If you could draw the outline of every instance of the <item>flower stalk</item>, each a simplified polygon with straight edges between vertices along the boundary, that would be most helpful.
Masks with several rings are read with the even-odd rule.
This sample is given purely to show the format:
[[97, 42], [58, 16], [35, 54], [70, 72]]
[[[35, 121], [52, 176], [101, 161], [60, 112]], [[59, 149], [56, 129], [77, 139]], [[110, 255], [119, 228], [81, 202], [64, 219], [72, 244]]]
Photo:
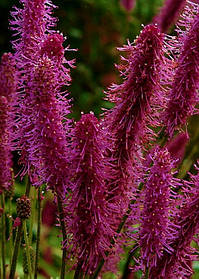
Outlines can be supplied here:
[[1, 243], [2, 253], [1, 251], [2, 259], [2, 279], [6, 279], [6, 251], [5, 247], [6, 239], [6, 225], [5, 220], [6, 222], [5, 217], [6, 217], [5, 208], [5, 197], [3, 192], [2, 191], [1, 198], [1, 203], [3, 211], [1, 218], [2, 230], [2, 236]]
[[38, 273], [38, 268], [39, 256], [40, 240], [41, 224], [41, 212], [42, 208], [41, 201], [42, 203], [41, 196], [41, 189], [39, 186], [38, 190], [37, 203], [38, 208], [37, 206], [37, 230], [36, 247], [36, 253], [35, 260], [34, 275], [34, 279], [37, 279]]

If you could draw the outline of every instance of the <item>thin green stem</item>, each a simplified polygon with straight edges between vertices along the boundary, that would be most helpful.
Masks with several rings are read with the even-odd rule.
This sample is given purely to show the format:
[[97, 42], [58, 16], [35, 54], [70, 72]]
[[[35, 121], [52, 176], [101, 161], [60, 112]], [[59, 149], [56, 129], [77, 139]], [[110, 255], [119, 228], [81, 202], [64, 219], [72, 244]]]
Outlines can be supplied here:
[[15, 275], [17, 260], [19, 250], [20, 242], [21, 244], [22, 230], [22, 224], [18, 227], [15, 239], [14, 250], [12, 258], [11, 266], [10, 270], [9, 279], [14, 279]]
[[[66, 240], [66, 232], [65, 225], [63, 217], [64, 217], [63, 214], [63, 206], [62, 201], [58, 193], [57, 194], [57, 200], [59, 216], [61, 228], [63, 237], [63, 241]], [[61, 268], [60, 279], [64, 279], [65, 277], [65, 264], [66, 254], [66, 250], [67, 249], [63, 248], [62, 253], [62, 263]]]
[[[10, 270], [9, 279], [14, 279], [16, 270], [17, 261], [19, 250], [19, 246], [20, 248], [22, 234], [23, 228], [23, 220], [21, 220], [21, 224], [18, 227], [15, 239], [13, 255], [12, 254], [12, 258]], [[31, 186], [29, 176], [27, 179], [25, 195], [28, 197], [29, 197], [30, 189]]]
[[13, 198], [9, 198], [8, 201], [8, 216], [7, 214], [8, 220], [9, 236], [9, 241], [8, 239], [9, 244], [10, 262], [10, 266], [11, 264], [12, 258], [13, 244], [13, 240], [12, 225], [12, 210], [11, 199]]
[[27, 179], [26, 188], [25, 194], [28, 198], [30, 194], [31, 185], [29, 176]]
[[[32, 187], [34, 195], [33, 193], [33, 199], [31, 198], [31, 214], [30, 223], [29, 238], [29, 242], [31, 246], [32, 243], [32, 239], [33, 225], [35, 220], [36, 210], [36, 200], [37, 202], [36, 193], [36, 189], [33, 187]], [[29, 196], [31, 197], [31, 195]]]
[[26, 221], [26, 219], [23, 223], [24, 236], [26, 247], [26, 254], [27, 258], [28, 268], [29, 277], [32, 278], [32, 269], [31, 260], [30, 253], [29, 244], [29, 240], [27, 230]]
[[127, 260], [125, 264], [124, 271], [122, 276], [121, 279], [128, 279], [130, 272], [129, 266], [133, 256], [136, 252], [139, 247], [139, 246], [136, 242], [135, 245], [134, 245], [132, 250], [130, 252], [128, 256]]
[[41, 204], [41, 189], [39, 186], [38, 191], [38, 208], [37, 225], [37, 232], [36, 249], [36, 253], [35, 264], [34, 275], [34, 279], [37, 279], [38, 266], [39, 256], [39, 251], [40, 239], [41, 223], [41, 207], [42, 209]]
[[3, 211], [2, 218], [2, 244], [1, 242], [2, 252], [2, 279], [5, 279], [6, 277], [6, 252], [5, 248], [6, 236], [5, 223], [6, 225], [5, 220], [6, 222], [5, 217], [6, 217], [5, 212], [5, 200], [4, 193], [1, 194], [1, 199]]

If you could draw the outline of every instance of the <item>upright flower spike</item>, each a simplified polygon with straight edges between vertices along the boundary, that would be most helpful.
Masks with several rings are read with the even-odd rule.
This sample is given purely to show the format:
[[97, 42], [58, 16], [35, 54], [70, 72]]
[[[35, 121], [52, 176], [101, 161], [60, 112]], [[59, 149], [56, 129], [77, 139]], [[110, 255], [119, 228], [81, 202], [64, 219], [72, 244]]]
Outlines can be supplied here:
[[[18, 130], [15, 136], [16, 140], [16, 144], [15, 148], [21, 151], [21, 154], [19, 162], [24, 166], [21, 176], [25, 174], [28, 169], [29, 176], [32, 176], [31, 154], [30, 156], [32, 145], [32, 132], [34, 129], [34, 124], [31, 120], [34, 116], [34, 108], [33, 91], [27, 86], [31, 85], [32, 69], [40, 65], [40, 59], [47, 58], [51, 60], [53, 71], [56, 72], [56, 88], [54, 93], [60, 90], [59, 99], [59, 103], [66, 102], [65, 94], [67, 93], [62, 90], [62, 86], [68, 85], [71, 80], [69, 66], [73, 68], [73, 60], [68, 62], [64, 56], [65, 50], [69, 50], [68, 47], [64, 49], [63, 44], [65, 38], [51, 29], [55, 26], [56, 20], [52, 15], [52, 11], [55, 7], [50, 0], [21, 0], [22, 8], [20, 9], [17, 8], [11, 13], [13, 18], [10, 22], [12, 30], [16, 31], [19, 38], [13, 41], [13, 47], [15, 51], [15, 56], [17, 60], [17, 64], [21, 75], [20, 80], [19, 104], [18, 113]], [[68, 114], [68, 104], [59, 106], [59, 112], [63, 115], [61, 116]], [[36, 95], [38, 91], [34, 88]], [[65, 67], [66, 63], [68, 67]], [[66, 129], [68, 127], [66, 123]]]
[[172, 87], [169, 94], [169, 100], [167, 108], [163, 115], [163, 121], [166, 127], [166, 130], [171, 138], [176, 128], [185, 124], [188, 117], [194, 114], [195, 110], [195, 106], [198, 101], [199, 72], [199, 10], [198, 5], [195, 5], [195, 14], [192, 18], [191, 8], [187, 5], [183, 19], [179, 24], [184, 31], [181, 32], [180, 40], [182, 40], [182, 48], [181, 52], [177, 61], [177, 66], [173, 80], [171, 85]]
[[184, 279], [189, 278], [193, 273], [193, 271], [190, 263], [194, 260], [196, 260], [196, 255], [194, 256], [195, 249], [191, 247], [191, 243], [197, 233], [199, 233], [199, 174], [195, 175], [196, 176], [191, 175], [191, 182], [185, 182], [186, 189], [185, 190], [186, 194], [186, 198], [174, 220], [171, 229], [176, 233], [168, 239], [168, 240], [173, 251], [169, 253], [165, 250], [162, 256], [158, 261], [156, 267], [151, 268], [149, 274], [149, 278], [151, 279], [155, 278], [160, 279], [171, 279], [180, 278]]
[[[59, 96], [59, 73], [50, 59], [46, 57], [40, 59], [39, 64], [33, 68], [31, 77], [27, 84], [29, 98], [32, 105], [31, 109], [31, 118], [26, 118], [27, 126], [32, 125], [33, 129], [28, 134], [27, 138], [29, 149], [29, 156], [31, 163], [41, 180], [42, 181], [35, 181], [34, 184], [39, 186], [42, 182], [47, 182], [49, 188], [63, 195], [68, 184], [67, 182], [66, 173], [68, 159], [67, 148], [66, 133], [62, 123], [63, 118], [63, 114], [69, 112], [69, 107], [66, 99], [64, 100], [63, 96]], [[26, 100], [28, 103], [29, 99]]]
[[141, 226], [139, 235], [141, 251], [141, 261], [145, 268], [156, 266], [157, 261], [162, 255], [164, 249], [170, 251], [171, 249], [167, 243], [168, 234], [169, 234], [168, 228], [169, 224], [169, 216], [171, 216], [171, 202], [175, 203], [175, 199], [170, 200], [171, 192], [171, 187], [175, 187], [176, 182], [172, 174], [173, 163], [170, 157], [170, 155], [166, 148], [162, 149], [160, 147], [156, 147], [150, 155], [150, 165], [145, 170], [145, 174], [148, 173], [144, 179], [144, 191], [143, 210], [141, 214]]
[[[51, 35], [47, 35], [44, 41], [41, 45], [40, 53], [39, 54], [41, 58], [38, 62], [34, 64], [38, 66], [33, 66], [33, 69], [37, 69], [38, 72], [44, 70], [45, 73], [41, 73], [40, 81], [38, 78], [38, 84], [36, 84], [35, 78], [32, 73], [29, 76], [29, 78], [26, 83], [26, 95], [20, 105], [20, 111], [21, 115], [19, 120], [20, 130], [19, 140], [18, 145], [22, 151], [20, 161], [25, 167], [23, 174], [27, 169], [30, 175], [32, 174], [30, 170], [33, 158], [30, 154], [34, 144], [34, 138], [33, 134], [35, 122], [33, 120], [35, 117], [35, 105], [40, 105], [35, 103], [35, 99], [39, 100], [37, 92], [41, 86], [43, 91], [41, 94], [46, 94], [46, 99], [49, 98], [49, 107], [51, 102], [51, 104], [54, 108], [55, 112], [61, 123], [61, 119], [69, 113], [69, 100], [66, 99], [67, 92], [62, 89], [64, 85], [69, 85], [71, 79], [69, 66], [70, 67], [73, 67], [73, 60], [68, 62], [64, 56], [65, 50], [62, 44], [64, 41], [64, 37], [57, 33]], [[63, 122], [64, 130], [60, 133], [64, 133], [63, 134], [64, 139], [68, 133], [69, 124], [69, 120]], [[44, 84], [47, 84], [46, 87], [41, 85], [42, 83], [42, 78], [44, 78]], [[47, 78], [47, 76], [53, 74], [52, 80]], [[47, 88], [52, 91], [48, 92], [43, 89]], [[48, 122], [44, 122], [44, 126], [48, 126]], [[49, 66], [49, 74], [46, 73]], [[34, 86], [32, 88], [32, 80], [33, 80]], [[54, 100], [51, 100], [51, 96], [53, 96]], [[66, 67], [64, 64], [67, 64], [69, 67]], [[58, 96], [57, 100], [55, 96]], [[57, 115], [60, 114], [60, 117]], [[53, 119], [53, 113], [52, 116]]]
[[156, 16], [155, 21], [158, 25], [161, 31], [161, 32], [166, 33], [171, 25], [174, 24], [183, 8], [184, 8], [186, 1], [187, 0], [166, 0], [158, 16]]
[[31, 107], [32, 103], [28, 95], [27, 83], [30, 78], [33, 67], [38, 64], [38, 60], [40, 57], [39, 53], [41, 42], [45, 39], [46, 33], [51, 33], [56, 21], [51, 15], [54, 7], [50, 0], [20, 0], [21, 8], [14, 7], [11, 13], [10, 28], [13, 32], [14, 30], [12, 45], [15, 52], [14, 54], [17, 64], [16, 64], [19, 71], [20, 78], [19, 79], [19, 83], [18, 102], [19, 104], [17, 112], [17, 122], [18, 128], [15, 135], [15, 142], [16, 144], [15, 149], [20, 151], [21, 154], [19, 162], [24, 165], [24, 170], [21, 175], [23, 176], [28, 168], [28, 171], [30, 168], [30, 159], [28, 151], [29, 148], [28, 141], [29, 134], [34, 127], [30, 121], [26, 121], [31, 117]]
[[[104, 129], [109, 139], [110, 135], [113, 143], [113, 147], [109, 156], [113, 162], [113, 178], [109, 183], [110, 198], [113, 203], [119, 203], [122, 215], [128, 205], [128, 196], [131, 191], [127, 182], [129, 174], [127, 170], [128, 166], [133, 163], [140, 145], [148, 142], [148, 134], [152, 134], [151, 130], [147, 128], [147, 124], [154, 126], [156, 123], [152, 106], [156, 97], [161, 102], [163, 98], [160, 93], [160, 88], [159, 83], [162, 69], [164, 68], [163, 47], [163, 36], [156, 25], [147, 25], [143, 30], [135, 42], [135, 46], [129, 44], [119, 50], [127, 52], [127, 58], [122, 58], [127, 64], [119, 66], [120, 73], [124, 80], [122, 84], [118, 85], [114, 84], [108, 91], [107, 100], [115, 102], [115, 107], [111, 110], [105, 113]], [[136, 173], [135, 168], [132, 173]], [[131, 181], [134, 179], [131, 176]]]
[[76, 255], [81, 268], [85, 272], [92, 273], [99, 263], [102, 258], [106, 258], [105, 252], [109, 250], [110, 246], [110, 241], [113, 236], [113, 232], [111, 228], [112, 217], [110, 208], [106, 200], [107, 189], [106, 188], [105, 181], [108, 175], [104, 163], [104, 158], [102, 152], [104, 148], [104, 143], [99, 136], [99, 124], [97, 118], [92, 114], [84, 114], [74, 129], [74, 135], [72, 139], [72, 143], [71, 174], [71, 186], [72, 192], [71, 201], [67, 207], [67, 211], [70, 209], [69, 217], [66, 221], [69, 233], [72, 233], [72, 252]]
[[14, 123], [13, 107], [15, 103], [16, 99], [17, 79], [17, 75], [16, 71], [15, 62], [11, 53], [6, 53], [1, 57], [0, 72], [0, 191], [5, 190], [3, 189], [8, 189], [12, 182], [12, 172], [11, 174], [12, 166], [12, 157], [11, 153], [12, 147], [12, 135]]
[[10, 21], [11, 30], [15, 31], [14, 36], [18, 37], [12, 42], [15, 53], [15, 57], [18, 62], [18, 66], [24, 68], [24, 66], [32, 60], [33, 63], [38, 54], [38, 47], [41, 41], [44, 39], [46, 32], [51, 32], [56, 23], [56, 19], [52, 17], [52, 9], [56, 7], [52, 4], [50, 0], [19, 0], [23, 8], [14, 7], [14, 11], [11, 12], [12, 18]]

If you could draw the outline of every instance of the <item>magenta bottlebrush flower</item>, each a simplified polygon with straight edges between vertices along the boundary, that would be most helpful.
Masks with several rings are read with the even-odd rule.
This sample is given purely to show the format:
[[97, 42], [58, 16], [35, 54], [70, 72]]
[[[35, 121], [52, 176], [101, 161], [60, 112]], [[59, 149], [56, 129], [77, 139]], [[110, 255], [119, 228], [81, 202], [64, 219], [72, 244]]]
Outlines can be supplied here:
[[[109, 250], [110, 246], [110, 241], [113, 235], [113, 232], [111, 228], [112, 218], [111, 211], [106, 200], [107, 191], [105, 181], [109, 175], [106, 170], [104, 163], [104, 158], [102, 152], [104, 149], [104, 142], [99, 136], [99, 124], [97, 118], [92, 114], [86, 114], [81, 117], [80, 121], [78, 121], [74, 130], [74, 135], [72, 139], [72, 144], [71, 173], [71, 186], [72, 192], [71, 201], [67, 207], [66, 215], [70, 211], [68, 220], [66, 220], [69, 233], [72, 233], [72, 252], [77, 256], [78, 262], [83, 270], [92, 273], [95, 269], [102, 258], [106, 258], [105, 252]], [[64, 245], [70, 245], [70, 238], [69, 243]]]
[[135, 0], [121, 0], [120, 2], [123, 7], [128, 11], [130, 11], [134, 8], [135, 2]]
[[198, 101], [198, 97], [199, 69], [198, 64], [199, 66], [199, 10], [197, 5], [196, 8], [197, 14], [192, 19], [191, 15], [191, 11], [188, 6], [183, 21], [179, 22], [182, 27], [184, 22], [184, 29], [187, 25], [189, 30], [184, 31], [184, 36], [181, 36], [181, 38], [184, 42], [181, 52], [177, 61], [177, 66], [173, 80], [171, 89], [169, 95], [169, 99], [168, 106], [163, 116], [163, 120], [166, 126], [167, 132], [171, 137], [176, 127], [184, 125], [186, 122], [188, 117], [194, 113], [195, 109], [194, 107]]
[[13, 107], [15, 103], [16, 99], [17, 77], [16, 71], [15, 62], [11, 53], [6, 53], [1, 57], [0, 72], [0, 192], [4, 189], [9, 187], [12, 182], [12, 157], [11, 153], [12, 147], [12, 135], [14, 122]]
[[17, 67], [19, 70], [20, 79], [19, 80], [19, 86], [20, 90], [18, 94], [18, 99], [19, 105], [17, 113], [18, 117], [17, 122], [18, 128], [15, 135], [15, 140], [16, 144], [15, 149], [20, 150], [21, 152], [20, 162], [24, 164], [25, 168], [22, 174], [23, 176], [26, 170], [30, 169], [28, 148], [30, 148], [28, 141], [29, 134], [34, 128], [31, 122], [26, 120], [31, 116], [31, 105], [32, 103], [28, 95], [27, 81], [30, 80], [30, 74], [35, 64], [38, 64], [40, 45], [46, 36], [46, 32], [50, 32], [51, 28], [55, 26], [55, 19], [51, 16], [52, 12], [53, 6], [50, 0], [19, 0], [23, 7], [21, 8], [14, 7], [14, 11], [11, 12], [12, 18], [10, 21], [11, 28], [14, 32], [14, 39], [12, 42], [13, 48], [15, 52], [14, 56], [17, 62]]
[[[31, 163], [41, 180], [33, 182], [34, 184], [39, 186], [42, 182], [46, 182], [51, 189], [63, 195], [68, 184], [66, 180], [66, 172], [68, 159], [67, 149], [66, 132], [63, 126], [62, 122], [64, 114], [69, 112], [68, 108], [69, 108], [67, 100], [59, 93], [59, 73], [50, 59], [46, 57], [39, 60], [39, 63], [32, 69], [32, 73], [27, 84], [28, 92], [28, 96], [25, 101], [31, 103], [30, 109], [31, 108], [29, 117], [25, 116], [23, 124], [27, 127], [33, 127], [26, 135], [25, 143], [28, 142], [29, 150], [28, 148], [29, 158]], [[68, 128], [66, 123], [66, 129]]]
[[[36, 0], [32, 1], [24, 0], [20, 0], [24, 7], [20, 9], [17, 8], [11, 13], [13, 18], [10, 22], [11, 26], [11, 29], [16, 31], [17, 39], [13, 42], [13, 46], [21, 75], [20, 80], [19, 104], [18, 113], [18, 130], [15, 136], [16, 140], [16, 149], [22, 150], [21, 151], [20, 163], [24, 165], [24, 168], [21, 174], [22, 177], [27, 171], [33, 179], [34, 173], [32, 163], [35, 158], [32, 154], [32, 150], [34, 142], [33, 130], [35, 132], [35, 122], [31, 120], [34, 119], [36, 110], [34, 109], [36, 95], [39, 88], [31, 88], [33, 76], [32, 71], [38, 67], [45, 68], [45, 61], [43, 66], [41, 61], [51, 59], [50, 65], [51, 73], [56, 73], [56, 78], [52, 79], [55, 83], [50, 87], [53, 91], [54, 97], [57, 93], [59, 101], [54, 98], [55, 104], [55, 108], [59, 108], [55, 115], [61, 114], [59, 119], [61, 124], [64, 115], [68, 114], [68, 102], [65, 97], [66, 93], [62, 89], [62, 85], [68, 85], [71, 80], [69, 68], [64, 66], [66, 64], [72, 67], [74, 61], [67, 61], [64, 56], [65, 51], [69, 48], [64, 49], [62, 45], [65, 39], [61, 34], [59, 34], [52, 30], [56, 23], [56, 19], [52, 17], [52, 11], [55, 7], [50, 0]], [[65, 134], [67, 127], [61, 135], [65, 138]], [[50, 104], [54, 107], [54, 102]], [[50, 93], [49, 95], [49, 103], [50, 101]], [[43, 82], [46, 83], [47, 79]], [[33, 182], [34, 184], [38, 182]]]
[[[69, 113], [69, 102], [66, 97], [67, 92], [62, 90], [63, 85], [68, 85], [71, 80], [70, 73], [70, 69], [63, 64], [70, 65], [68, 66], [73, 67], [73, 60], [67, 61], [64, 56], [65, 50], [62, 45], [64, 41], [64, 37], [59, 34], [55, 33], [51, 35], [47, 35], [45, 39], [41, 45], [41, 47], [38, 59], [38, 65], [35, 63], [37, 66], [34, 67], [38, 72], [44, 70], [44, 72], [41, 76], [41, 80], [38, 80], [38, 84], [34, 82], [34, 88], [32, 85], [32, 79], [35, 79], [32, 74], [33, 73], [29, 74], [29, 78], [26, 84], [26, 93], [24, 98], [20, 105], [20, 113], [21, 113], [19, 121], [20, 129], [20, 133], [21, 135], [18, 145], [22, 150], [20, 161], [22, 163], [25, 165], [25, 172], [27, 168], [30, 174], [30, 169], [32, 162], [32, 158], [30, 154], [31, 150], [34, 145], [34, 136], [33, 134], [35, 122], [33, 120], [35, 116], [35, 105], [39, 106], [40, 105], [35, 103], [35, 99], [39, 100], [37, 91], [42, 88], [43, 92], [40, 94], [46, 94], [45, 97], [49, 96], [49, 107], [51, 103], [51, 105], [55, 114], [58, 118], [61, 124], [63, 117]], [[68, 126], [69, 120], [64, 122], [65, 128], [61, 133], [63, 138], [66, 138], [66, 133], [68, 133]], [[44, 122], [44, 126], [49, 126], [49, 122]], [[53, 75], [52, 79], [47, 80], [48, 74], [50, 79], [51, 74]], [[45, 89], [51, 90], [51, 94], [46, 92]], [[44, 78], [44, 85], [42, 85], [42, 78]], [[59, 100], [55, 99], [57, 94]], [[53, 96], [53, 100], [51, 99], [51, 95]], [[53, 111], [51, 116], [53, 119]], [[49, 74], [47, 72], [49, 67]], [[39, 71], [39, 66], [41, 68]], [[58, 117], [59, 113], [61, 115]]]
[[[192, 241], [194, 237], [199, 231], [199, 176], [198, 174], [195, 176], [191, 175], [191, 182], [189, 182], [187, 187], [190, 189], [186, 190], [186, 198], [174, 220], [171, 228], [176, 234], [168, 239], [172, 248], [172, 252], [164, 251], [164, 253], [157, 263], [157, 266], [151, 269], [149, 275], [149, 279], [158, 278], [173, 279], [180, 278], [184, 279], [186, 278], [190, 278], [193, 272], [191, 265], [191, 261], [196, 260], [196, 256], [194, 256], [195, 249], [190, 246]], [[190, 183], [194, 185], [194, 187], [190, 187]]]
[[165, 3], [158, 16], [156, 16], [155, 21], [158, 25], [162, 33], [163, 32], [167, 32], [170, 26], [175, 23], [175, 22], [183, 8], [185, 6], [186, 0], [166, 0]]
[[[171, 249], [167, 243], [168, 233], [169, 218], [171, 209], [171, 202], [170, 197], [171, 193], [170, 187], [175, 187], [175, 181], [172, 175], [173, 161], [172, 163], [169, 152], [164, 148], [156, 147], [150, 155], [151, 159], [150, 165], [152, 166], [145, 169], [145, 174], [148, 173], [144, 179], [144, 192], [143, 190], [144, 197], [143, 204], [144, 208], [141, 214], [141, 226], [139, 236], [140, 240], [141, 254], [141, 261], [145, 267], [149, 267], [156, 266], [158, 260], [162, 255], [164, 248], [168, 251]], [[176, 203], [173, 198], [172, 202]]]
[[[134, 164], [135, 157], [140, 145], [148, 142], [148, 135], [153, 133], [147, 128], [147, 124], [154, 126], [156, 122], [151, 104], [154, 103], [154, 99], [158, 98], [160, 102], [164, 98], [158, 95], [160, 92], [159, 84], [163, 62], [163, 36], [155, 25], [147, 25], [143, 30], [135, 42], [136, 46], [129, 44], [120, 50], [127, 52], [127, 58], [123, 58], [127, 64], [119, 66], [120, 73], [124, 80], [123, 84], [117, 85], [113, 85], [109, 90], [107, 100], [115, 102], [115, 107], [109, 111], [106, 112], [104, 128], [108, 139], [110, 136], [113, 143], [112, 153], [108, 155], [112, 160], [114, 165], [112, 172], [113, 178], [109, 183], [110, 198], [113, 203], [115, 202], [120, 204], [121, 211], [123, 212], [127, 206], [129, 193], [131, 192], [129, 185], [132, 185], [133, 176], [130, 179], [130, 183], [127, 183], [129, 172], [127, 169], [129, 166]], [[132, 172], [132, 174], [136, 174], [135, 167]]]

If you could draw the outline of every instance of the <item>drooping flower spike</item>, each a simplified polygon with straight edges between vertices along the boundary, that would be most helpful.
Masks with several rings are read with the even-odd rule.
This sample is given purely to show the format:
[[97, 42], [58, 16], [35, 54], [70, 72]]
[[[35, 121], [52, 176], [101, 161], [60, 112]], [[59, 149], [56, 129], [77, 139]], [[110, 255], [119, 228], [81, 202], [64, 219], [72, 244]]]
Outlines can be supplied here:
[[[110, 242], [115, 232], [111, 229], [112, 225], [112, 213], [108, 203], [106, 200], [107, 190], [105, 182], [107, 179], [109, 174], [106, 170], [105, 159], [102, 153], [104, 149], [104, 144], [103, 140], [100, 136], [100, 128], [98, 120], [92, 113], [83, 115], [76, 125], [72, 139], [72, 147], [70, 172], [71, 178], [71, 185], [70, 187], [72, 191], [71, 200], [66, 207], [66, 217], [68, 214], [70, 218], [66, 218], [66, 222], [69, 234], [72, 233], [72, 252], [77, 258], [81, 269], [89, 273], [93, 272], [102, 258], [106, 259], [106, 253], [104, 253], [110, 249]], [[66, 246], [71, 244], [69, 238], [69, 242]]]
[[[147, 126], [148, 124], [152, 126], [157, 124], [153, 108], [156, 99], [158, 99], [160, 104], [163, 99], [161, 92], [160, 85], [161, 70], [164, 66], [163, 36], [156, 25], [149, 25], [144, 27], [140, 35], [135, 41], [135, 46], [129, 42], [128, 45], [119, 49], [127, 54], [127, 58], [121, 57], [124, 61], [123, 65], [117, 66], [124, 81], [119, 85], [115, 84], [111, 86], [107, 95], [107, 99], [115, 103], [115, 107], [105, 113], [104, 130], [107, 136], [113, 143], [112, 151], [107, 154], [111, 159], [114, 165], [112, 173], [114, 178], [109, 183], [109, 190], [111, 194], [110, 199], [114, 203], [118, 203], [122, 214], [123, 214], [128, 204], [129, 193], [133, 190], [128, 186], [132, 184], [133, 176], [130, 177], [131, 182], [127, 183], [129, 175], [128, 167], [134, 165], [136, 156], [139, 157], [137, 150], [139, 150], [140, 146], [146, 144], [153, 133]], [[135, 167], [131, 172], [131, 174], [136, 174]]]
[[170, 91], [168, 96], [169, 100], [167, 108], [163, 115], [163, 121], [165, 125], [167, 134], [171, 137], [177, 127], [180, 127], [186, 123], [188, 117], [192, 116], [196, 111], [195, 106], [198, 101], [199, 72], [199, 5], [193, 4], [194, 9], [188, 5], [185, 10], [182, 20], [179, 21], [178, 26], [179, 39], [179, 43], [182, 47], [179, 57], [176, 63], [177, 65]]
[[14, 130], [14, 110], [15, 112], [14, 106], [16, 103], [16, 99], [17, 81], [18, 77], [17, 74], [15, 61], [11, 53], [4, 53], [1, 59], [0, 70], [0, 191], [7, 189], [11, 186], [12, 182], [12, 157], [11, 153], [12, 147], [12, 134]]

